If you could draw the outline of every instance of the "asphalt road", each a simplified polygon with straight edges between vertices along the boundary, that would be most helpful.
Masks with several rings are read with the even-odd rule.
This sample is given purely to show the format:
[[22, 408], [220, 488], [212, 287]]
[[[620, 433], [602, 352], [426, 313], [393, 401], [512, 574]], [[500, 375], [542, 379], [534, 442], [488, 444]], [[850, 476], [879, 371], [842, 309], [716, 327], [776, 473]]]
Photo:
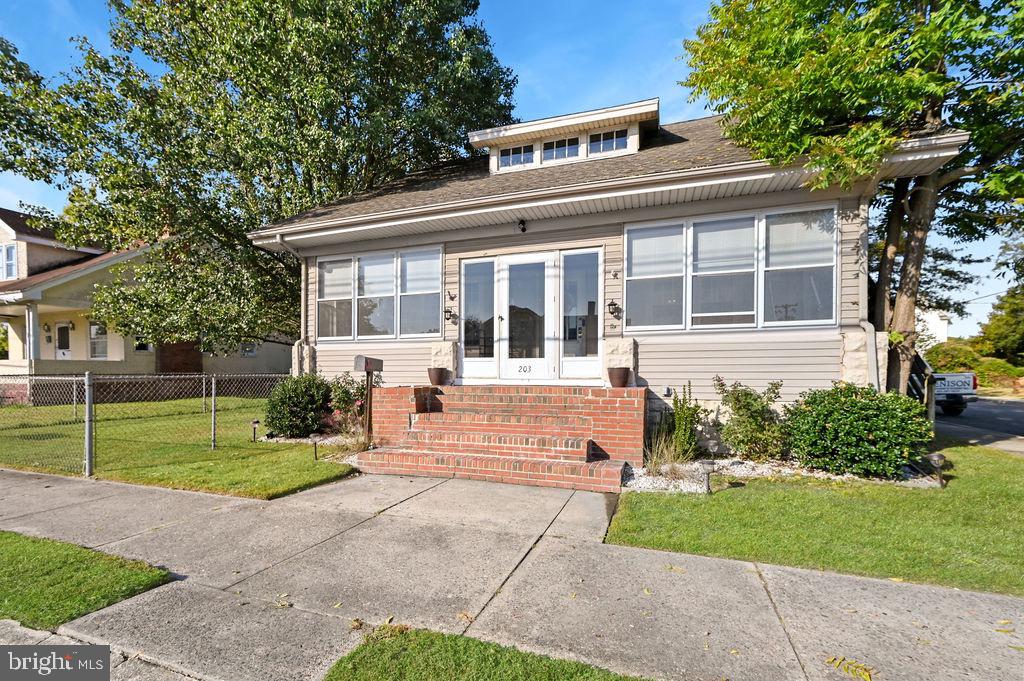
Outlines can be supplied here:
[[937, 410], [937, 421], [954, 425], [967, 426], [993, 432], [1024, 436], [1024, 400], [989, 398], [979, 398], [978, 402], [970, 403], [962, 414], [954, 417], [943, 415], [941, 409]]

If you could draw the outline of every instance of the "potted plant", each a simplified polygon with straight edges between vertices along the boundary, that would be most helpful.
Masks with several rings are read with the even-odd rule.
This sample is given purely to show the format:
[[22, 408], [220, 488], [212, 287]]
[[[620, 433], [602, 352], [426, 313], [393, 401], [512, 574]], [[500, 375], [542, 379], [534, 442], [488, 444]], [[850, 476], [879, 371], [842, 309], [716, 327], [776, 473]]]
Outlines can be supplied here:
[[627, 387], [629, 385], [629, 381], [631, 369], [627, 367], [612, 367], [608, 369], [608, 375], [611, 386], [617, 388]]
[[428, 370], [428, 376], [431, 386], [442, 386], [448, 384], [450, 376], [450, 369], [443, 367], [430, 367]]

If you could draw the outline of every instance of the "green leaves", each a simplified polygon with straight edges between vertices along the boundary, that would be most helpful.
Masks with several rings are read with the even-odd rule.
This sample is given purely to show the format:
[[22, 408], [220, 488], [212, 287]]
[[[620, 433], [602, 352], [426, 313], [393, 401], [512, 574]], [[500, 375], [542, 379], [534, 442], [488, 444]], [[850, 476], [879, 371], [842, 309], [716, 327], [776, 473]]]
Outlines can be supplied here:
[[933, 435], [923, 406], [911, 398], [895, 393], [880, 393], [872, 388], [837, 382], [830, 389], [808, 391], [795, 403], [786, 407], [785, 428], [791, 453], [804, 466], [838, 474], [851, 473], [862, 476], [895, 478]]
[[[300, 212], [381, 186], [401, 175], [466, 154], [467, 131], [510, 122], [515, 78], [494, 57], [487, 34], [474, 20], [474, 0], [428, 0], [412, 3], [279, 0], [156, 0], [149, 2], [113, 1], [112, 54], [102, 54], [81, 39], [81, 65], [55, 83], [45, 83], [17, 58], [10, 44], [0, 44], [0, 166], [70, 189], [69, 208], [59, 217], [40, 212], [67, 241], [122, 248], [174, 238], [175, 247], [163, 248], [135, 272], [144, 284], [132, 292], [103, 289], [100, 305], [107, 321], [120, 328], [145, 327], [152, 341], [170, 341], [186, 334], [212, 348], [229, 348], [246, 339], [295, 330], [298, 317], [298, 265], [289, 257], [270, 256], [250, 246], [245, 233]], [[189, 324], [175, 332], [169, 318]], [[211, 266], [203, 266], [198, 255], [211, 256]]]

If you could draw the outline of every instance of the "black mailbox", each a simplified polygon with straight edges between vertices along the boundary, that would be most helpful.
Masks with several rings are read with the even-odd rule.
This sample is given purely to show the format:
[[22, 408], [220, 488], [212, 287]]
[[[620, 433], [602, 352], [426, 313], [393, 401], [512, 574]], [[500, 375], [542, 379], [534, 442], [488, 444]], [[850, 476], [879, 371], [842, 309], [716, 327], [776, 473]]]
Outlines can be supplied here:
[[368, 357], [361, 355], [356, 355], [354, 359], [354, 371], [359, 372], [379, 372], [383, 371], [383, 359]]

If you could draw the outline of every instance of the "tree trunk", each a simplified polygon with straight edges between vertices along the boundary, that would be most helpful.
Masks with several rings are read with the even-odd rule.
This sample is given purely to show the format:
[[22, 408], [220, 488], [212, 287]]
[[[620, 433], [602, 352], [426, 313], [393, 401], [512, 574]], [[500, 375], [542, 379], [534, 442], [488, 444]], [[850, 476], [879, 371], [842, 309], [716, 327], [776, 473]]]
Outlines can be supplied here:
[[885, 241], [880, 258], [874, 298], [874, 312], [873, 323], [877, 331], [888, 330], [891, 317], [892, 279], [896, 256], [904, 227], [904, 203], [911, 178], [899, 178], [895, 181], [887, 216]]
[[936, 211], [939, 171], [930, 175], [917, 177], [909, 194], [910, 199], [907, 214], [909, 226], [900, 274], [900, 282], [889, 328], [897, 339], [890, 347], [887, 383], [888, 390], [907, 394], [911, 365], [916, 351], [916, 310], [927, 238]]

